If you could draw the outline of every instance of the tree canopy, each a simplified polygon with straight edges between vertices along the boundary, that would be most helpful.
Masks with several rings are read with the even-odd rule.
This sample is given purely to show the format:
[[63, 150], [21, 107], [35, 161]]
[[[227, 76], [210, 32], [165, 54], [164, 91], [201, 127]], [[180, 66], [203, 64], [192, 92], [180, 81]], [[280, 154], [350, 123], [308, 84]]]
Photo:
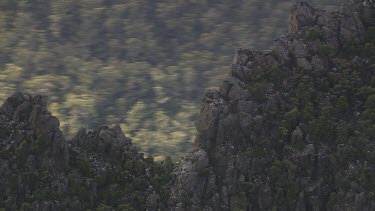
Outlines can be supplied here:
[[[208, 0], [159, 1], [145, 0], [35, 0], [5, 0], [0, 2], [0, 84], [2, 88], [0, 92], [0, 100], [4, 101], [9, 94], [18, 90], [48, 95], [51, 99], [50, 110], [60, 119], [63, 132], [69, 137], [73, 136], [81, 126], [92, 128], [102, 124], [120, 123], [128, 135], [147, 152], [156, 155], [164, 155], [179, 156], [191, 149], [191, 143], [195, 136], [194, 120], [199, 108], [199, 101], [206, 88], [216, 86], [226, 74], [229, 68], [235, 47], [247, 47], [261, 49], [267, 49], [276, 37], [286, 32], [287, 18], [291, 2], [287, 0], [278, 1]], [[317, 0], [316, 4], [326, 7], [332, 7], [339, 4], [328, 0]]]

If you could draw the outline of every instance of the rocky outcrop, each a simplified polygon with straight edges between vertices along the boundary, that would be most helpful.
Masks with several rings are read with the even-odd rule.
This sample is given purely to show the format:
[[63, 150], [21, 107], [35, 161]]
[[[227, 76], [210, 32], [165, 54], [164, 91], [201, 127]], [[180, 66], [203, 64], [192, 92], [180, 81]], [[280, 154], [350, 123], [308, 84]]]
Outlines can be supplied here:
[[[238, 49], [228, 78], [222, 84], [219, 91], [208, 90], [203, 98], [201, 111], [196, 125], [198, 132], [196, 143], [197, 151], [181, 161], [175, 171], [176, 175], [169, 204], [175, 210], [348, 210], [375, 210], [374, 197], [374, 186], [369, 188], [367, 176], [375, 176], [375, 166], [371, 156], [375, 154], [374, 143], [374, 136], [367, 132], [374, 119], [362, 115], [367, 110], [363, 107], [370, 96], [358, 97], [362, 89], [373, 87], [368, 78], [374, 77], [371, 56], [363, 52], [373, 52], [374, 41], [369, 31], [373, 30], [375, 5], [372, 1], [349, 0], [342, 5], [339, 11], [330, 12], [315, 9], [304, 1], [298, 1], [291, 10], [289, 33], [277, 40], [272, 50], [263, 52], [246, 49]], [[345, 81], [357, 81], [344, 88]], [[356, 145], [354, 140], [361, 140], [361, 144]], [[361, 156], [350, 153], [366, 153]], [[358, 73], [361, 68], [366, 74]], [[359, 126], [361, 121], [367, 122]]]
[[131, 138], [126, 137], [119, 125], [115, 125], [115, 126], [111, 128], [107, 126], [102, 126], [94, 130], [81, 129], [77, 134], [72, 140], [71, 143], [74, 148], [82, 148], [89, 152], [94, 153], [98, 155], [103, 155], [103, 157], [108, 158], [114, 161], [122, 160], [123, 156], [131, 147]]
[[1, 133], [2, 140], [1, 144], [3, 148], [8, 149], [16, 145], [20, 145], [26, 139], [36, 141], [30, 144], [35, 145], [41, 148], [47, 148], [44, 151], [46, 158], [51, 162], [56, 162], [60, 168], [68, 164], [68, 149], [66, 141], [65, 141], [59, 128], [59, 120], [48, 112], [47, 107], [47, 97], [39, 96], [32, 97], [21, 93], [16, 93], [6, 101], [0, 109], [1, 123], [0, 122], [2, 134]]
[[125, 136], [118, 124], [112, 127], [102, 126], [93, 130], [82, 129], [71, 141], [66, 141], [59, 128], [59, 120], [47, 111], [47, 97], [38, 95], [34, 96], [21, 93], [16, 93], [7, 99], [0, 109], [0, 209], [11, 210], [84, 210], [98, 208], [105, 210], [121, 209], [126, 210], [156, 210], [165, 207], [165, 200], [160, 199], [159, 192], [164, 191], [165, 185], [169, 180], [170, 174], [173, 167], [172, 162], [154, 163], [152, 157], [146, 158], [131, 143], [131, 139]]
[[[1, 118], [0, 122], [1, 134], [0, 144], [1, 148], [0, 165], [0, 181], [1, 196], [0, 207], [4, 207], [7, 210], [15, 210], [21, 208], [21, 205], [30, 197], [40, 197], [40, 191], [39, 186], [45, 183], [38, 180], [54, 180], [49, 183], [49, 187], [43, 187], [44, 191], [58, 195], [63, 194], [67, 187], [64, 171], [69, 165], [69, 151], [68, 144], [63, 137], [59, 127], [59, 120], [48, 112], [47, 107], [47, 99], [43, 96], [32, 96], [21, 93], [16, 93], [7, 100], [0, 109], [0, 114]], [[60, 206], [57, 202], [46, 198], [43, 202], [32, 204], [28, 204], [36, 210], [42, 210], [55, 209]], [[47, 172], [48, 168], [53, 171]]]

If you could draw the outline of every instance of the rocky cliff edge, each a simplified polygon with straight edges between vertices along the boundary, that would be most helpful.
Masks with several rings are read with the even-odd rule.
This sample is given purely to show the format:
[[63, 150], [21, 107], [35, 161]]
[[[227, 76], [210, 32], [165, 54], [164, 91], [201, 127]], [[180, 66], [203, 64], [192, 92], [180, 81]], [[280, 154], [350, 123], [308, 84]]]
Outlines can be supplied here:
[[369, 116], [373, 88], [374, 88], [374, 36], [375, 6], [373, 1], [349, 0], [344, 3], [338, 11], [324, 11], [315, 9], [304, 1], [299, 1], [291, 8], [289, 34], [277, 39], [271, 51], [259, 51], [244, 49], [237, 50], [228, 78], [224, 80], [219, 90], [207, 90], [203, 98], [200, 115], [196, 124], [198, 132], [195, 144], [197, 148], [195, 152], [182, 160], [175, 171], [176, 175], [169, 203], [173, 210], [297, 210], [301, 211], [320, 210], [375, 210], [374, 184], [369, 177], [375, 176], [373, 155], [375, 155], [373, 127], [374, 116]]

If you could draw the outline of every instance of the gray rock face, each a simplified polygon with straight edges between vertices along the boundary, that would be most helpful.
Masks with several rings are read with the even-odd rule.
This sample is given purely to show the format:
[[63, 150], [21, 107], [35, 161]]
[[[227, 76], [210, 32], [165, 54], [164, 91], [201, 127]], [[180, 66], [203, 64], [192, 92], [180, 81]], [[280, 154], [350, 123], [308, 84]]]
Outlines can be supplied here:
[[[131, 139], [125, 135], [118, 124], [112, 127], [102, 126], [94, 130], [81, 129], [71, 142], [65, 140], [59, 128], [59, 120], [48, 112], [46, 97], [37, 95], [33, 96], [21, 93], [15, 93], [0, 107], [0, 208], [7, 210], [32, 210], [39, 211], [72, 210], [84, 210], [98, 207], [100, 201], [107, 200], [124, 205], [130, 209], [140, 209], [141, 206], [150, 210], [156, 210], [164, 208], [166, 199], [160, 199], [158, 190], [154, 188], [150, 182], [155, 175], [154, 170], [163, 168], [163, 165], [154, 165], [152, 160], [143, 158], [143, 154], [137, 152], [136, 147], [132, 146]], [[142, 195], [137, 196], [138, 200], [144, 201], [143, 205], [133, 200], [134, 194], [138, 194], [142, 189]], [[133, 188], [126, 193], [121, 192], [124, 186]], [[163, 172], [159, 172], [158, 177], [163, 176]], [[107, 210], [114, 210], [111, 206], [107, 208]]]
[[[240, 80], [241, 81], [246, 81], [251, 80], [254, 74], [256, 68], [261, 64], [265, 66], [269, 66], [276, 65], [277, 61], [270, 52], [250, 51], [252, 50], [246, 49], [238, 49], [235, 56], [232, 66], [232, 71], [231, 69], [230, 75]], [[237, 80], [235, 79], [226, 79], [229, 80]]]
[[59, 128], [59, 120], [50, 114], [47, 109], [47, 101], [45, 96], [37, 96], [33, 97], [20, 93], [16, 93], [4, 103], [0, 110], [0, 115], [3, 121], [0, 123], [3, 131], [4, 131], [4, 137], [1, 141], [1, 145], [5, 146], [5, 148], [12, 148], [15, 144], [19, 144], [26, 139], [35, 139], [36, 144], [38, 144], [42, 147], [45, 147], [49, 149], [45, 152], [49, 160], [57, 163], [61, 167], [68, 164], [69, 160], [67, 155], [68, 151], [68, 146], [65, 140], [63, 139], [62, 134]]
[[[2, 156], [0, 156], [0, 162], [2, 165], [0, 171], [0, 180], [1, 198], [8, 198], [0, 202], [0, 206], [10, 210], [15, 210], [18, 203], [34, 195], [37, 188], [37, 178], [40, 173], [46, 173], [39, 169], [53, 169], [45, 179], [55, 178], [56, 180], [51, 183], [51, 190], [60, 195], [66, 190], [67, 186], [60, 179], [64, 175], [63, 170], [69, 166], [69, 151], [68, 144], [63, 137], [59, 127], [59, 120], [48, 112], [47, 107], [47, 99], [43, 96], [32, 96], [17, 92], [7, 100], [0, 109], [1, 122], [0, 122], [2, 134], [0, 141]], [[60, 209], [58, 202], [45, 200], [43, 203], [30, 205], [35, 210], [47, 210]], [[9, 156], [13, 153], [13, 156]]]
[[100, 127], [94, 130], [90, 130], [82, 129], [77, 133], [76, 137], [73, 138], [71, 142], [72, 146], [77, 147], [83, 148], [92, 153], [100, 154], [113, 160], [121, 159], [122, 153], [127, 151], [127, 149], [131, 144], [131, 139], [125, 136], [119, 125], [116, 125], [112, 128], [108, 128], [110, 127], [104, 126]]
[[[326, 90], [327, 85], [320, 79], [329, 75], [334, 75], [343, 70], [342, 65], [344, 50], [354, 43], [361, 44], [366, 38], [366, 27], [373, 26], [373, 21], [368, 18], [373, 17], [374, 5], [373, 1], [349, 0], [344, 3], [339, 11], [332, 12], [314, 9], [305, 1], [298, 1], [291, 10], [289, 33], [276, 41], [275, 46], [272, 51], [263, 52], [246, 49], [238, 49], [229, 73], [230, 77], [225, 79], [219, 91], [211, 91], [205, 94], [200, 115], [196, 125], [198, 132], [196, 143], [197, 151], [181, 161], [175, 171], [177, 176], [172, 185], [172, 192], [169, 204], [173, 210], [307, 210], [375, 210], [375, 203], [370, 198], [373, 193], [358, 183], [348, 179], [348, 171], [357, 176], [364, 165], [368, 165], [369, 172], [374, 172], [374, 164], [358, 161], [357, 165], [346, 163], [339, 167], [340, 160], [337, 156], [340, 151], [335, 144], [329, 142], [330, 137], [326, 137], [331, 127], [322, 120], [317, 124], [323, 126], [314, 132], [312, 117], [316, 111], [308, 111], [313, 105], [303, 105], [304, 101], [312, 101], [315, 96], [309, 94], [315, 83], [323, 83], [315, 88], [322, 92], [320, 104], [326, 106], [331, 105], [333, 99]], [[351, 188], [346, 189], [339, 185], [345, 183]], [[374, 141], [366, 139], [368, 144]], [[299, 106], [304, 108], [293, 109]]]
[[226, 79], [220, 89], [220, 95], [225, 98], [226, 98], [231, 101], [237, 101], [241, 99], [245, 100], [249, 98], [250, 97], [248, 92], [245, 88], [245, 84], [240, 81], [236, 78], [229, 78], [227, 79]]
[[[211, 173], [210, 169], [207, 168], [209, 163], [207, 155], [204, 150], [198, 150], [187, 157], [182, 161], [178, 168], [177, 173], [175, 180], [178, 181], [178, 185], [171, 188], [171, 196], [169, 200], [172, 205], [180, 203], [177, 201], [181, 199], [188, 201], [191, 200], [193, 209], [199, 209], [200, 205], [200, 200], [206, 196], [204, 190], [207, 181], [201, 179], [207, 176], [208, 178]], [[178, 210], [178, 205], [173, 209]], [[186, 193], [190, 193], [193, 195], [186, 195]]]
[[294, 33], [298, 32], [300, 30], [304, 27], [314, 25], [315, 23], [316, 14], [316, 10], [310, 6], [307, 2], [301, 1], [299, 1], [293, 6], [290, 14], [289, 23], [290, 21], [289, 28], [289, 32]]
[[340, 24], [340, 38], [345, 41], [350, 41], [352, 40], [358, 43], [362, 41], [363, 43], [364, 39], [365, 29], [362, 21], [360, 17], [360, 13], [362, 12], [362, 8], [363, 4], [358, 4], [358, 1], [352, 0], [353, 1], [348, 1], [343, 4], [340, 10], [341, 15]]

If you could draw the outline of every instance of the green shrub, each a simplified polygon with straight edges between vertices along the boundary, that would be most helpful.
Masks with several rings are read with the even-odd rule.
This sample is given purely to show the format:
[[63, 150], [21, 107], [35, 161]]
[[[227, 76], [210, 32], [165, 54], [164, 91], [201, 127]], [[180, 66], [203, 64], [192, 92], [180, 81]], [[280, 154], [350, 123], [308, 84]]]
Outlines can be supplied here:
[[15, 150], [16, 162], [18, 166], [23, 166], [25, 163], [29, 154], [29, 149], [28, 151], [29, 145], [26, 141], [23, 141]]
[[143, 164], [141, 160], [135, 160], [137, 161], [133, 161], [133, 172], [137, 175], [142, 175], [144, 168], [143, 169]]
[[252, 182], [241, 182], [240, 184], [246, 192], [255, 194], [257, 191], [256, 184], [255, 184]]
[[136, 210], [129, 205], [127, 204], [122, 204], [118, 206], [119, 211], [134, 211]]
[[365, 109], [369, 109], [371, 110], [375, 109], [375, 95], [372, 95], [368, 97], [365, 103]]
[[[31, 205], [31, 204], [24, 202], [21, 206], [20, 210], [22, 211], [26, 211], [32, 208]], [[0, 210], [1, 211], [1, 208]]]
[[96, 210], [99, 211], [110, 211], [114, 209], [110, 206], [104, 204], [100, 204]]
[[298, 109], [296, 108], [294, 108], [288, 112], [285, 113], [285, 118], [287, 126], [290, 130], [294, 129], [298, 124], [299, 123], [300, 115], [301, 115]]
[[322, 36], [322, 35], [318, 28], [316, 27], [311, 27], [306, 33], [306, 39], [312, 41], [320, 39]]
[[170, 156], [166, 156], [165, 160], [162, 162], [166, 171], [168, 172], [172, 172], [174, 168], [174, 164], [171, 157]]
[[320, 55], [324, 58], [330, 58], [334, 56], [334, 52], [333, 51], [328, 45], [324, 44], [323, 44], [319, 46], [318, 49], [319, 55]]
[[266, 100], [266, 97], [268, 85], [267, 83], [256, 83], [247, 86], [247, 90], [248, 90], [250, 94], [255, 100], [262, 101]]
[[107, 185], [116, 183], [117, 179], [117, 175], [116, 172], [111, 169], [107, 168], [106, 170], [105, 183]]
[[88, 177], [92, 176], [92, 173], [89, 162], [86, 160], [80, 160], [77, 163], [77, 165], [79, 172], [83, 175], [81, 176]]
[[34, 200], [39, 201], [45, 201], [51, 198], [49, 194], [46, 191], [39, 189], [37, 190], [36, 190], [33, 196], [34, 198]]
[[373, 95], [375, 95], [375, 88], [367, 86], [365, 86], [360, 88], [355, 92], [357, 93], [355, 93], [357, 97], [358, 97], [362, 100], [364, 100], [368, 98], [368, 96]]
[[303, 120], [307, 122], [312, 119], [313, 119], [314, 115], [314, 107], [312, 103], [310, 102], [308, 102], [305, 106], [302, 113]]
[[155, 188], [157, 188], [161, 187], [162, 183], [163, 183], [162, 178], [158, 175], [157, 174], [152, 177], [150, 183], [151, 181], [151, 185]]
[[263, 148], [258, 146], [253, 146], [255, 147], [251, 147], [247, 152], [247, 155], [251, 157], [264, 157], [266, 154]]
[[71, 195], [78, 195], [80, 191], [81, 187], [81, 185], [79, 181], [74, 174], [69, 174], [67, 178], [68, 178], [68, 193]]
[[134, 188], [139, 191], [146, 191], [149, 185], [147, 181], [138, 177], [134, 179], [133, 182]]
[[336, 123], [335, 124], [336, 121], [334, 117], [332, 117], [333, 109], [331, 106], [326, 106], [322, 108], [321, 114], [318, 118], [313, 120], [309, 122], [308, 132], [311, 136], [312, 140], [317, 143], [335, 143], [337, 134]]
[[281, 84], [286, 75], [285, 71], [284, 70], [281, 66], [277, 65], [270, 65], [268, 66], [260, 66], [256, 68], [255, 69], [250, 80], [255, 82], [258, 83], [265, 82], [269, 83], [273, 83], [277, 85]]
[[48, 136], [46, 135], [42, 135], [38, 137], [35, 144], [31, 147], [33, 147], [33, 152], [35, 155], [39, 155], [43, 153], [46, 149], [48, 146]]
[[348, 110], [349, 106], [348, 100], [346, 96], [340, 96], [338, 100], [336, 102], [334, 107], [335, 107], [336, 114], [337, 113], [342, 113]]

